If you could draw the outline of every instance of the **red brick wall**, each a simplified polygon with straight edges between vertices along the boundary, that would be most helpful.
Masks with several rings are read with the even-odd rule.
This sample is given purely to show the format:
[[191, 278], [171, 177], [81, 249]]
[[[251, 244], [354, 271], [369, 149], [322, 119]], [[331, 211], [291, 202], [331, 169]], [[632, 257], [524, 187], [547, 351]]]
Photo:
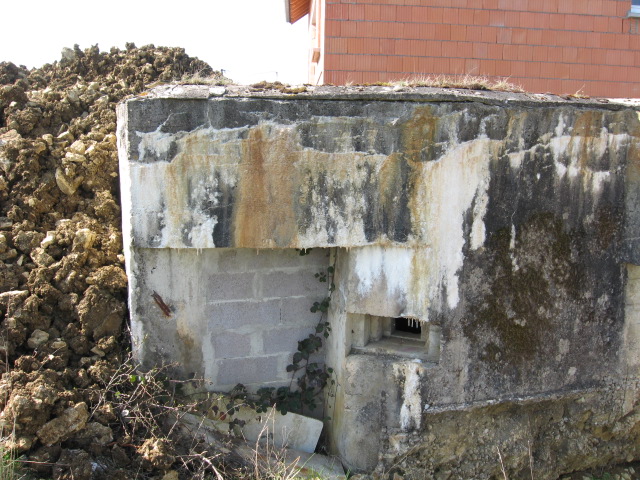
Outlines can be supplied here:
[[326, 0], [324, 59], [324, 82], [333, 84], [368, 83], [405, 79], [412, 76], [473, 74], [494, 77], [505, 77], [533, 92], [575, 93], [579, 91], [590, 96], [640, 97], [640, 19], [626, 18], [632, 0]]

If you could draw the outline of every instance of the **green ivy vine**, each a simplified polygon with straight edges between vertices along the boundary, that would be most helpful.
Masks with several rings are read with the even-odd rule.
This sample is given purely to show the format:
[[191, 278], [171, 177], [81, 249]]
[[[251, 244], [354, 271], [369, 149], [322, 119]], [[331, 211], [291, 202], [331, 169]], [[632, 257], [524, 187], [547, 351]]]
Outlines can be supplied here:
[[[334, 265], [330, 266], [314, 275], [319, 282], [328, 284], [328, 294], [323, 300], [314, 302], [310, 309], [311, 313], [320, 313], [320, 318], [314, 332], [304, 339], [298, 342], [297, 351], [293, 354], [292, 363], [285, 368], [291, 374], [290, 385], [277, 388], [273, 387], [264, 387], [259, 389], [255, 396], [248, 395], [246, 388], [241, 384], [236, 385], [231, 393], [231, 402], [227, 407], [232, 410], [237, 401], [241, 401], [250, 405], [259, 413], [263, 413], [273, 406], [283, 415], [289, 412], [304, 413], [305, 410], [314, 410], [319, 407], [320, 397], [324, 389], [329, 383], [336, 384], [332, 378], [333, 370], [312, 360], [315, 353], [319, 352], [325, 341], [330, 335], [331, 327], [326, 317], [335, 287], [333, 280], [334, 276]], [[308, 255], [312, 249], [297, 249], [300, 256]]]

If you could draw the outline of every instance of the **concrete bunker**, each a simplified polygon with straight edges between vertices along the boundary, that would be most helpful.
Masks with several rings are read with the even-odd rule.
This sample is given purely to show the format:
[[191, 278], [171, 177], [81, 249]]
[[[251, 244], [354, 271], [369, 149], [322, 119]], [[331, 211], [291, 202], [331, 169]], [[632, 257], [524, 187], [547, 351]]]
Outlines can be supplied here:
[[[353, 471], [398, 468], [410, 478], [488, 478], [501, 472], [494, 452], [499, 448], [511, 477], [535, 468], [536, 479], [584, 467], [605, 451], [608, 462], [640, 457], [638, 398], [640, 354], [637, 301], [640, 225], [638, 112], [620, 105], [523, 94], [465, 93], [420, 89], [398, 92], [390, 87], [317, 88], [311, 93], [292, 95], [243, 88], [173, 87], [159, 89], [118, 106], [124, 232], [135, 352], [141, 364], [175, 363], [177, 376], [206, 378], [212, 389], [229, 389], [238, 381], [252, 388], [289, 382], [286, 367], [298, 341], [308, 335], [318, 320], [308, 307], [326, 295], [326, 285], [315, 281], [314, 272], [333, 266], [335, 289], [327, 316], [332, 329], [321, 359], [334, 369], [337, 386], [324, 401], [330, 447]], [[167, 316], [158, 308], [153, 292], [170, 308]], [[311, 256], [299, 256], [295, 249], [312, 248]]]

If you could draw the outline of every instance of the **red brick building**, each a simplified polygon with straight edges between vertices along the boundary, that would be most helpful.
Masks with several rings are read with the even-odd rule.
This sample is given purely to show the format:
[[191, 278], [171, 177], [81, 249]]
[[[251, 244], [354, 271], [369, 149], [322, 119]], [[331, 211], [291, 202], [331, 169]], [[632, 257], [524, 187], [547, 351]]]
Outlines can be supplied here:
[[406, 79], [413, 76], [466, 74], [506, 78], [532, 92], [581, 93], [593, 96], [620, 97], [640, 97], [640, 0], [285, 0], [287, 20], [293, 24], [309, 13], [310, 56], [309, 61], [309, 82], [319, 84], [371, 83]]

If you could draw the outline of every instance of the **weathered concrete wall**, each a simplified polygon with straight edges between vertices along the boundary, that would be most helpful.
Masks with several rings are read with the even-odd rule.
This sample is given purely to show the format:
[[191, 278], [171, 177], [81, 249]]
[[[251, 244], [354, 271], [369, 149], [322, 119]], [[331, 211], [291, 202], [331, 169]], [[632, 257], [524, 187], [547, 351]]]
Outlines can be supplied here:
[[[619, 460], [638, 457], [638, 417], [639, 339], [635, 295], [639, 259], [640, 125], [637, 111], [595, 101], [569, 101], [517, 94], [458, 95], [427, 90], [396, 93], [383, 87], [349, 91], [328, 88], [298, 97], [233, 91], [217, 98], [204, 89], [203, 99], [159, 98], [134, 99], [119, 107], [124, 227], [134, 331], [137, 340], [169, 328], [150, 298], [153, 289], [173, 291], [162, 277], [188, 278], [191, 268], [168, 265], [174, 251], [187, 251], [200, 270], [199, 289], [179, 294], [189, 307], [185, 330], [199, 340], [194, 351], [210, 351], [211, 334], [204, 334], [209, 302], [224, 300], [207, 289], [225, 274], [214, 266], [214, 248], [239, 249], [337, 247], [334, 297], [329, 316], [332, 326], [325, 361], [335, 369], [337, 386], [327, 398], [330, 443], [353, 471], [400, 467], [408, 477], [487, 478], [497, 472], [496, 447], [506, 452], [506, 467], [513, 478], [528, 473], [521, 442], [529, 438], [537, 478], [548, 478], [596, 458]], [[362, 349], [363, 322], [370, 318], [408, 316], [438, 327], [439, 356], [409, 355], [379, 348]], [[247, 316], [245, 335], [266, 331], [276, 312]], [[138, 353], [143, 362], [186, 359], [176, 349], [161, 353], [142, 346]], [[148, 283], [155, 257], [162, 258], [157, 283]], [[463, 425], [470, 435], [437, 440]], [[274, 372], [265, 372], [264, 383], [282, 381]], [[309, 287], [299, 299], [323, 295]], [[194, 357], [192, 370], [213, 357]], [[546, 417], [548, 404], [563, 412]], [[285, 300], [280, 300], [279, 316], [288, 311]], [[265, 304], [261, 296], [247, 302]], [[248, 266], [249, 274], [264, 275]], [[220, 378], [210, 375], [216, 388]]]

